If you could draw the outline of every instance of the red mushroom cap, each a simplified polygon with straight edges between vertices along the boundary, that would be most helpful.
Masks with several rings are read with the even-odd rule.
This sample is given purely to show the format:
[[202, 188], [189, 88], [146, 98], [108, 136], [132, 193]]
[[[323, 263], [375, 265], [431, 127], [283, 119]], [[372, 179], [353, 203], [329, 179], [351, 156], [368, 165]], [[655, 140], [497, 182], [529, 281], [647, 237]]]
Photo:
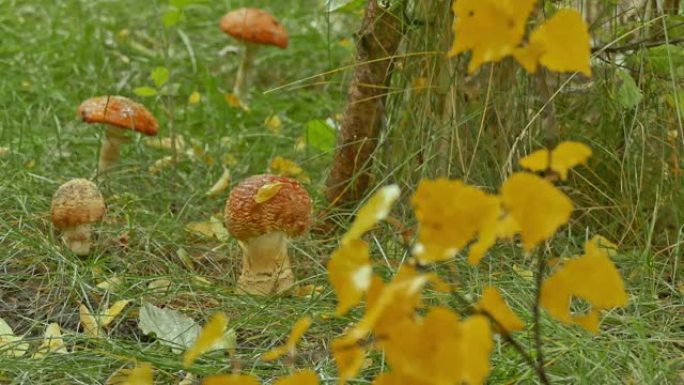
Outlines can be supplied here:
[[157, 135], [158, 131], [158, 122], [150, 112], [142, 105], [122, 96], [101, 96], [88, 99], [81, 104], [77, 110], [78, 115], [87, 123], [104, 123], [123, 128], [131, 129], [150, 136]]
[[[311, 219], [312, 203], [308, 193], [299, 182], [291, 178], [266, 174], [252, 176], [244, 180], [232, 189], [225, 207], [225, 218], [226, 226], [231, 235], [239, 240], [245, 240], [275, 231], [282, 231], [290, 237], [295, 237], [304, 233], [309, 226]], [[255, 199], [257, 193], [264, 185], [277, 183], [282, 185], [275, 195], [262, 203], [258, 203]]]
[[288, 34], [283, 25], [278, 22], [272, 15], [262, 10], [254, 8], [241, 8], [228, 13], [221, 18], [220, 25], [221, 30], [234, 38], [257, 44], [272, 45], [285, 49], [288, 44]]

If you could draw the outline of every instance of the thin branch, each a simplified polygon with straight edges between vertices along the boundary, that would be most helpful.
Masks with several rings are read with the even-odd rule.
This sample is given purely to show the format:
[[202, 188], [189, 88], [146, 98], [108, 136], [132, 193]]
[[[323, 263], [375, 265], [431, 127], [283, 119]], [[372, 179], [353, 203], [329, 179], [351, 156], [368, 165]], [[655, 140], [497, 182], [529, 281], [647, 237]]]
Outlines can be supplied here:
[[550, 383], [546, 374], [543, 351], [542, 347], [540, 311], [541, 289], [546, 262], [542, 252], [538, 252], [538, 268], [535, 279], [536, 281], [536, 292], [534, 305], [532, 310], [533, 312], [533, 331], [537, 356], [537, 367], [539, 376], [542, 383], [546, 384]]
[[667, 42], [663, 41], [650, 41], [650, 39], [646, 39], [642, 40], [632, 43], [619, 46], [606, 46], [592, 47], [592, 53], [616, 53], [628, 51], [641, 48], [650, 48], [660, 46], [666, 44], [678, 44], [684, 42], [684, 37], [679, 39], [672, 39]]

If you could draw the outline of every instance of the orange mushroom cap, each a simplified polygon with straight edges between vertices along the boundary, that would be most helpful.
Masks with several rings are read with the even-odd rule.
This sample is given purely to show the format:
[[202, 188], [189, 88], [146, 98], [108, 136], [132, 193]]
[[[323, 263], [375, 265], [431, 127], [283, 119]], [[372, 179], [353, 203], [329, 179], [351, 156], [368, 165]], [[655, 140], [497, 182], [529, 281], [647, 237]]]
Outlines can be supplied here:
[[88, 180], [79, 178], [73, 179], [60, 186], [53, 196], [51, 207], [51, 217], [54, 225], [60, 229], [82, 225], [100, 221], [103, 217], [106, 209], [104, 199], [101, 193], [95, 184]]
[[150, 112], [142, 105], [122, 96], [98, 96], [86, 100], [77, 108], [77, 113], [86, 123], [106, 123], [117, 127], [131, 129], [150, 136], [158, 135], [158, 122]]
[[255, 8], [241, 8], [228, 13], [221, 18], [220, 27], [223, 32], [235, 38], [256, 44], [273, 45], [285, 49], [288, 44], [288, 34], [283, 25], [278, 22], [272, 15], [262, 10]]
[[[290, 237], [295, 237], [304, 233], [310, 225], [311, 218], [312, 204], [309, 194], [299, 182], [291, 178], [266, 174], [250, 176], [238, 184], [230, 193], [225, 208], [225, 216], [226, 226], [231, 235], [239, 240], [245, 240], [275, 231], [282, 231]], [[265, 202], [258, 203], [255, 199], [257, 193], [264, 185], [277, 183], [282, 185], [276, 194]]]

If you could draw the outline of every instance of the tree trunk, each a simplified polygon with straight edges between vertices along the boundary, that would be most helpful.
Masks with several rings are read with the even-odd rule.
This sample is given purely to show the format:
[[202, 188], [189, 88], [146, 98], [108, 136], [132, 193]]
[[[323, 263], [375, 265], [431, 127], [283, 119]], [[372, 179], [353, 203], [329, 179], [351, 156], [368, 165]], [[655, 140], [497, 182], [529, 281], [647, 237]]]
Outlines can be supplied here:
[[402, 38], [401, 19], [379, 4], [377, 0], [368, 0], [363, 21], [356, 40], [356, 65], [347, 98], [347, 104], [344, 112], [331, 171], [326, 183], [327, 187], [326, 196], [333, 206], [338, 206], [360, 199], [367, 189], [371, 181], [370, 168], [385, 114], [384, 107], [392, 69], [393, 57]]

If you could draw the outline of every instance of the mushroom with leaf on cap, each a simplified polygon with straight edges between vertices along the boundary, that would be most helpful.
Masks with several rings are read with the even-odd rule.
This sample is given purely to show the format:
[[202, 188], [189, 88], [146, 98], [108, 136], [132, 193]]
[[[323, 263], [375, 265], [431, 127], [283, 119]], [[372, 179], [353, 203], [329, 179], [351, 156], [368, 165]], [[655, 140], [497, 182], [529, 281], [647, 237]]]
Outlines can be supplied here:
[[78, 255], [86, 255], [90, 252], [92, 224], [101, 221], [105, 213], [105, 203], [102, 195], [96, 185], [91, 181], [79, 178], [71, 180], [60, 186], [53, 196], [51, 207], [51, 218], [54, 226], [62, 231], [64, 240], [71, 251]]
[[308, 229], [311, 219], [312, 204], [309, 194], [298, 181], [286, 177], [264, 174], [247, 178], [234, 187], [230, 193], [225, 208], [225, 220], [229, 233], [240, 242], [244, 252], [242, 271], [238, 281], [238, 290], [249, 294], [264, 295], [282, 292], [294, 285], [294, 277], [287, 251], [287, 240], [301, 235]]
[[259, 45], [270, 45], [285, 49], [288, 44], [288, 34], [283, 25], [278, 22], [273, 16], [262, 10], [254, 8], [241, 8], [228, 13], [221, 18], [220, 27], [223, 32], [245, 43], [245, 47], [236, 78], [234, 86], [233, 92], [238, 98], [242, 99], [248, 88], [249, 77], [253, 63], [255, 54]]
[[124, 133], [129, 129], [150, 136], [158, 135], [158, 122], [150, 112], [142, 105], [122, 96], [100, 96], [85, 100], [77, 109], [78, 114], [86, 123], [103, 123], [107, 125], [100, 153], [98, 168], [99, 172], [104, 172], [115, 164], [119, 157], [121, 144], [131, 141]]

